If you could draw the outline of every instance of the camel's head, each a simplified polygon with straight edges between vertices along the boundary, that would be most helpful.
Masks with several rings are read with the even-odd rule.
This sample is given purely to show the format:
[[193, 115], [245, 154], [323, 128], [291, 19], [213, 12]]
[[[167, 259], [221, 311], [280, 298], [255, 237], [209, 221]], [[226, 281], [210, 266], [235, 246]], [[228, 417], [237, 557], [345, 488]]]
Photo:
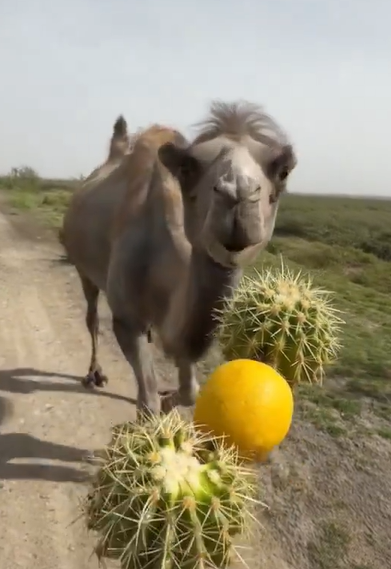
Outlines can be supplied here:
[[296, 165], [296, 159], [290, 144], [268, 147], [247, 137], [238, 141], [222, 137], [208, 141], [194, 144], [187, 148], [179, 147], [171, 143], [165, 145], [159, 150], [160, 159], [179, 180], [181, 184], [185, 208], [186, 224], [189, 237], [194, 245], [200, 244], [217, 263], [229, 267], [242, 266], [253, 261], [259, 252], [266, 247], [273, 233], [280, 196], [285, 190], [289, 174]]

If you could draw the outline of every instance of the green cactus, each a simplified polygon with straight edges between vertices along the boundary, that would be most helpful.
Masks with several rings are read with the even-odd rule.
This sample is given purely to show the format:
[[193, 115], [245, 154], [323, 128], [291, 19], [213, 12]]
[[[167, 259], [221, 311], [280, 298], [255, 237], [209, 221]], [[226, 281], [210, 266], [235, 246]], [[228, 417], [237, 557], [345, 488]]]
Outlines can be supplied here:
[[251, 506], [256, 500], [256, 473], [241, 462], [234, 448], [229, 448], [220, 440], [196, 431], [194, 426], [181, 419], [175, 409], [170, 414], [160, 417], [145, 417], [140, 423], [127, 423], [114, 429], [112, 440], [99, 460], [100, 466], [85, 505], [88, 529], [98, 531], [99, 539], [96, 553], [101, 558], [119, 559], [121, 569], [202, 569], [207, 567], [223, 569], [229, 565], [235, 551], [232, 538], [251, 526]]
[[343, 321], [338, 315], [339, 311], [331, 305], [331, 292], [313, 286], [311, 278], [302, 276], [302, 272], [294, 273], [282, 265], [280, 270], [266, 270], [261, 273], [257, 272], [251, 277], [245, 276], [233, 295], [218, 314], [220, 325], [217, 333], [223, 354], [226, 359], [246, 358], [258, 360], [274, 367], [287, 381], [293, 387], [300, 383], [323, 383], [324, 368], [336, 359], [340, 346], [338, 335]]

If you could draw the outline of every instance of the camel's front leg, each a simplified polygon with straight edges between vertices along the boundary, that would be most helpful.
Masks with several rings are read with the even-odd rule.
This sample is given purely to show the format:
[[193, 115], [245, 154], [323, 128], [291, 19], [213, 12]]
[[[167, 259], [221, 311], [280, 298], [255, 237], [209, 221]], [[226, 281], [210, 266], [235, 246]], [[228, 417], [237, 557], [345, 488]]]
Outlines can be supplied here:
[[148, 334], [139, 328], [130, 316], [125, 316], [117, 317], [113, 316], [113, 330], [119, 345], [125, 357], [131, 366], [133, 370], [138, 386], [137, 407], [137, 412], [148, 412], [152, 414], [160, 414], [160, 398], [158, 392], [157, 383], [151, 350], [148, 340]]
[[190, 407], [194, 405], [199, 391], [199, 385], [195, 371], [195, 365], [187, 360], [183, 359], [177, 360], [176, 365], [178, 372], [179, 388], [175, 391], [168, 391], [161, 393], [162, 400], [161, 403], [162, 412], [167, 413], [177, 405], [181, 405], [185, 407]]

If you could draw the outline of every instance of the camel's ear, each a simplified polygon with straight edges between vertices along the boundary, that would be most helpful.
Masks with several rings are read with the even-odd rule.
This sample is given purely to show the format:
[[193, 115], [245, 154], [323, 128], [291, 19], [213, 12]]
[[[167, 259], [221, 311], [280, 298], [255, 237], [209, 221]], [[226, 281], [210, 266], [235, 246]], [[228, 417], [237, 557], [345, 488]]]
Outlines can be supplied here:
[[167, 142], [159, 148], [158, 153], [159, 158], [162, 163], [171, 173], [175, 177], [179, 179], [183, 188], [187, 187], [188, 183], [194, 180], [198, 175], [200, 171], [200, 164], [197, 159], [190, 155], [188, 148], [181, 147], [171, 142]]
[[278, 178], [280, 181], [284, 181], [290, 173], [295, 167], [297, 163], [297, 159], [292, 146], [290, 145], [286, 145], [281, 148], [275, 153], [273, 155], [268, 165], [268, 173], [270, 177], [274, 179]]

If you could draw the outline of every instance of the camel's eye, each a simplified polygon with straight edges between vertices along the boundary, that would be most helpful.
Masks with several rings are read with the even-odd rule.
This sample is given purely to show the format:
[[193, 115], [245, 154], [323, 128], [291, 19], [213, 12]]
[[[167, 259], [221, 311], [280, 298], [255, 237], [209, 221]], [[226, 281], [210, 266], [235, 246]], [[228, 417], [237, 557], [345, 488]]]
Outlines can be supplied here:
[[280, 173], [279, 177], [280, 181], [285, 181], [289, 174], [289, 173], [288, 169], [283, 169]]

